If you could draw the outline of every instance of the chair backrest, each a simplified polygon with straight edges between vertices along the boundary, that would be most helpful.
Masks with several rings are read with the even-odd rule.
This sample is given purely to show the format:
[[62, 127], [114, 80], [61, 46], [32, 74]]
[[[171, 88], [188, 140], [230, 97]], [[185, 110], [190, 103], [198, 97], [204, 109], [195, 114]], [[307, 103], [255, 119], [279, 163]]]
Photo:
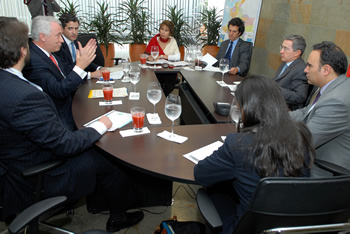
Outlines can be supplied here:
[[[104, 57], [102, 53], [102, 51], [98, 43], [97, 43], [96, 56], [92, 63], [94, 63], [100, 66], [104, 67], [105, 65]], [[77, 40], [83, 45], [81, 46], [85, 46], [90, 39], [96, 39], [97, 42], [97, 39], [97, 38], [95, 34], [91, 33], [87, 33], [83, 34], [79, 34], [77, 38]]]
[[346, 222], [350, 219], [350, 176], [338, 176], [340, 177], [320, 178], [265, 178], [260, 181], [253, 197], [250, 203], [250, 206], [237, 225], [234, 233], [260, 233], [264, 230], [279, 227], [291, 227], [309, 225], [332, 224]]

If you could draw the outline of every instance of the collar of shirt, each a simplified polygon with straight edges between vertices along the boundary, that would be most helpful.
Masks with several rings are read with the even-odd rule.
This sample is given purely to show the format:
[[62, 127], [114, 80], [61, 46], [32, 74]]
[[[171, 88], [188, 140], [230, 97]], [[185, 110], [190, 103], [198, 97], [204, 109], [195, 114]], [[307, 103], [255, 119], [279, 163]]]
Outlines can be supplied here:
[[335, 79], [332, 80], [325, 85], [320, 89], [320, 95], [322, 95], [322, 94], [325, 90]]
[[36, 44], [34, 42], [34, 46], [35, 45], [47, 55], [47, 57], [50, 57], [50, 53], [45, 50]]
[[[68, 46], [69, 49], [72, 54], [72, 52], [71, 49], [72, 51], [71, 44], [73, 41], [70, 40], [62, 34], [62, 36], [64, 40]], [[74, 46], [75, 48], [75, 45]]]
[[43, 91], [41, 87], [31, 82], [24, 77], [21, 71], [18, 71], [17, 69], [10, 67], [12, 68], [2, 69], [10, 73], [15, 75], [21, 79], [27, 82], [31, 85], [35, 87], [41, 91]]

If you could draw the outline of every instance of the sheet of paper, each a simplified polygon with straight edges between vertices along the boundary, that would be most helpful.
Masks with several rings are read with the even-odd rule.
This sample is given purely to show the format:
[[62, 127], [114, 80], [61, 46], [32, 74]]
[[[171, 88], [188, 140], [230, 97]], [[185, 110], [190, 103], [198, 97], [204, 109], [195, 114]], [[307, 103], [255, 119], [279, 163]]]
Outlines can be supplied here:
[[91, 124], [96, 121], [103, 116], [108, 116], [112, 123], [112, 127], [107, 131], [115, 131], [115, 130], [124, 126], [132, 121], [132, 117], [130, 113], [121, 112], [113, 110], [109, 112], [101, 116], [100, 116], [93, 120], [85, 124], [84, 127], [88, 127]]
[[217, 67], [209, 66], [209, 65], [203, 68], [204, 72], [205, 71], [220, 72], [221, 73], [220, 69]]
[[199, 60], [205, 64], [207, 64], [207, 66], [211, 66], [217, 62], [218, 60], [208, 53], [207, 54], [203, 56], [203, 57]]
[[166, 64], [169, 62], [167, 60], [163, 59], [159, 59], [156, 61], [146, 61], [147, 64]]
[[112, 103], [106, 103], [105, 101], [101, 101], [99, 102], [99, 106], [109, 106], [118, 105], [122, 105], [122, 101], [120, 100], [115, 100], [117, 101], [112, 101]]
[[[113, 89], [113, 97], [124, 97], [128, 96], [127, 88], [125, 87], [121, 87], [123, 88], [117, 88]], [[90, 90], [90, 92], [88, 98], [102, 98], [104, 97], [102, 89], [98, 89], [96, 90]]]
[[146, 114], [148, 122], [151, 124], [160, 124], [162, 123], [160, 118], [158, 114], [159, 113], [152, 114], [154, 113], [148, 113]]
[[221, 146], [223, 145], [223, 142], [219, 141], [217, 141], [215, 142], [203, 147], [191, 152], [184, 155], [183, 156], [196, 164], [201, 160], [202, 160], [209, 156], [216, 150]]
[[168, 61], [168, 64], [171, 65], [176, 66], [174, 67], [181, 66], [185, 66], [192, 65], [190, 63], [183, 61], [178, 61], [176, 62], [172, 61]]

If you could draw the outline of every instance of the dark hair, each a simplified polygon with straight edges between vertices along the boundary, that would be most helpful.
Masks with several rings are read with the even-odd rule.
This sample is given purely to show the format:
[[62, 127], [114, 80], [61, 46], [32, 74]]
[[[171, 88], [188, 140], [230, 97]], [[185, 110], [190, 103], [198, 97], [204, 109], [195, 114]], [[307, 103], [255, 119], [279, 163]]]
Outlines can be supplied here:
[[59, 19], [61, 22], [63, 28], [65, 28], [67, 23], [68, 23], [72, 21], [74, 22], [78, 22], [78, 24], [80, 24], [79, 20], [76, 16], [76, 15], [69, 13], [63, 13], [59, 18]]
[[284, 40], [291, 40], [293, 42], [292, 47], [294, 51], [300, 50], [301, 52], [300, 56], [302, 56], [305, 50], [306, 46], [306, 42], [304, 38], [302, 36], [298, 35], [290, 34], [285, 37]]
[[338, 47], [335, 43], [327, 41], [323, 41], [322, 43], [316, 44], [313, 46], [313, 50], [317, 50], [321, 52], [320, 57], [320, 67], [327, 64], [331, 66], [337, 75], [340, 75], [346, 73], [348, 65], [347, 57], [346, 56], [340, 47]]
[[[275, 81], [266, 77], [256, 75], [245, 79], [239, 84], [235, 93], [237, 103], [242, 111], [242, 133], [253, 133], [254, 139], [249, 151], [246, 156], [246, 161], [255, 167], [260, 176], [264, 177], [276, 175], [277, 176], [282, 173], [286, 176], [298, 176], [302, 175], [304, 166], [311, 166], [314, 156], [314, 150], [311, 143], [311, 134], [304, 123], [299, 123], [292, 121], [288, 113], [288, 108], [279, 87]], [[307, 154], [310, 158], [304, 159]]]
[[159, 29], [160, 32], [161, 27], [164, 25], [168, 27], [170, 32], [170, 35], [173, 35], [174, 33], [174, 27], [175, 27], [173, 22], [172, 22], [168, 20], [165, 20], [160, 24]]
[[230, 25], [234, 26], [238, 26], [240, 34], [240, 36], [243, 35], [244, 31], [245, 33], [245, 27], [244, 22], [241, 18], [237, 17], [233, 18], [228, 22], [227, 28], [228, 26], [228, 29]]
[[6, 69], [14, 66], [20, 60], [22, 55], [21, 48], [28, 48], [28, 28], [26, 24], [17, 20], [16, 18], [12, 17], [0, 17], [0, 67]]

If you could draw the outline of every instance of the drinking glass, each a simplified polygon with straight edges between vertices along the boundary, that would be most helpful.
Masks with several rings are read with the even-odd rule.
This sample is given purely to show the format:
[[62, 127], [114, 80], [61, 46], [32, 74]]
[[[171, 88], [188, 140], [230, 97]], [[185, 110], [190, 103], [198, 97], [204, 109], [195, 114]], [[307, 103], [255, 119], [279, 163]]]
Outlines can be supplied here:
[[145, 109], [141, 107], [135, 107], [131, 108], [131, 113], [133, 122], [133, 126], [134, 132], [139, 133], [143, 131], [144, 119], [145, 113]]
[[[155, 62], [156, 59], [159, 55], [159, 47], [157, 46], [152, 46], [151, 49], [151, 55], [153, 58]], [[156, 65], [154, 62], [154, 67], [156, 67]]]
[[110, 71], [108, 69], [104, 69], [103, 71], [102, 69], [102, 73], [103, 81], [106, 82], [110, 81]]
[[189, 50], [187, 50], [185, 58], [185, 61], [188, 62], [190, 67], [191, 67], [191, 63], [193, 59], [193, 51]]
[[113, 92], [113, 84], [108, 82], [107, 82], [103, 84], [103, 91], [104, 99], [106, 104], [112, 104]]
[[128, 80], [126, 79], [130, 78], [128, 77], [130, 69], [130, 62], [126, 61], [128, 60], [123, 60], [122, 63], [122, 67], [124, 74], [124, 79]]
[[129, 73], [129, 75], [131, 83], [133, 83], [134, 87], [134, 92], [136, 92], [136, 84], [139, 82], [140, 78], [140, 70], [138, 66], [137, 67], [135, 66], [133, 67], [132, 67]]
[[140, 54], [140, 59], [141, 65], [143, 68], [146, 67], [146, 62], [148, 55], [146, 54]]
[[222, 81], [220, 82], [224, 83], [224, 74], [229, 71], [229, 59], [223, 58], [224, 59], [220, 59], [219, 67], [221, 72], [222, 72]]
[[169, 94], [166, 99], [165, 106], [165, 114], [169, 120], [170, 119], [172, 122], [172, 127], [170, 136], [169, 136], [170, 138], [175, 137], [173, 127], [174, 129], [174, 120], [176, 120], [181, 114], [182, 109], [181, 104], [181, 100], [180, 96], [171, 94]]
[[[161, 83], [155, 82], [151, 82], [148, 84], [147, 93], [147, 98], [154, 106], [154, 115], [155, 113], [155, 107], [157, 103], [161, 100], [162, 94], [162, 90], [160, 84]], [[156, 119], [155, 115], [154, 117], [153, 115], [152, 119]]]
[[195, 53], [196, 59], [198, 63], [197, 69], [201, 69], [200, 64], [200, 60], [203, 56], [202, 52], [199, 50], [198, 49]]

